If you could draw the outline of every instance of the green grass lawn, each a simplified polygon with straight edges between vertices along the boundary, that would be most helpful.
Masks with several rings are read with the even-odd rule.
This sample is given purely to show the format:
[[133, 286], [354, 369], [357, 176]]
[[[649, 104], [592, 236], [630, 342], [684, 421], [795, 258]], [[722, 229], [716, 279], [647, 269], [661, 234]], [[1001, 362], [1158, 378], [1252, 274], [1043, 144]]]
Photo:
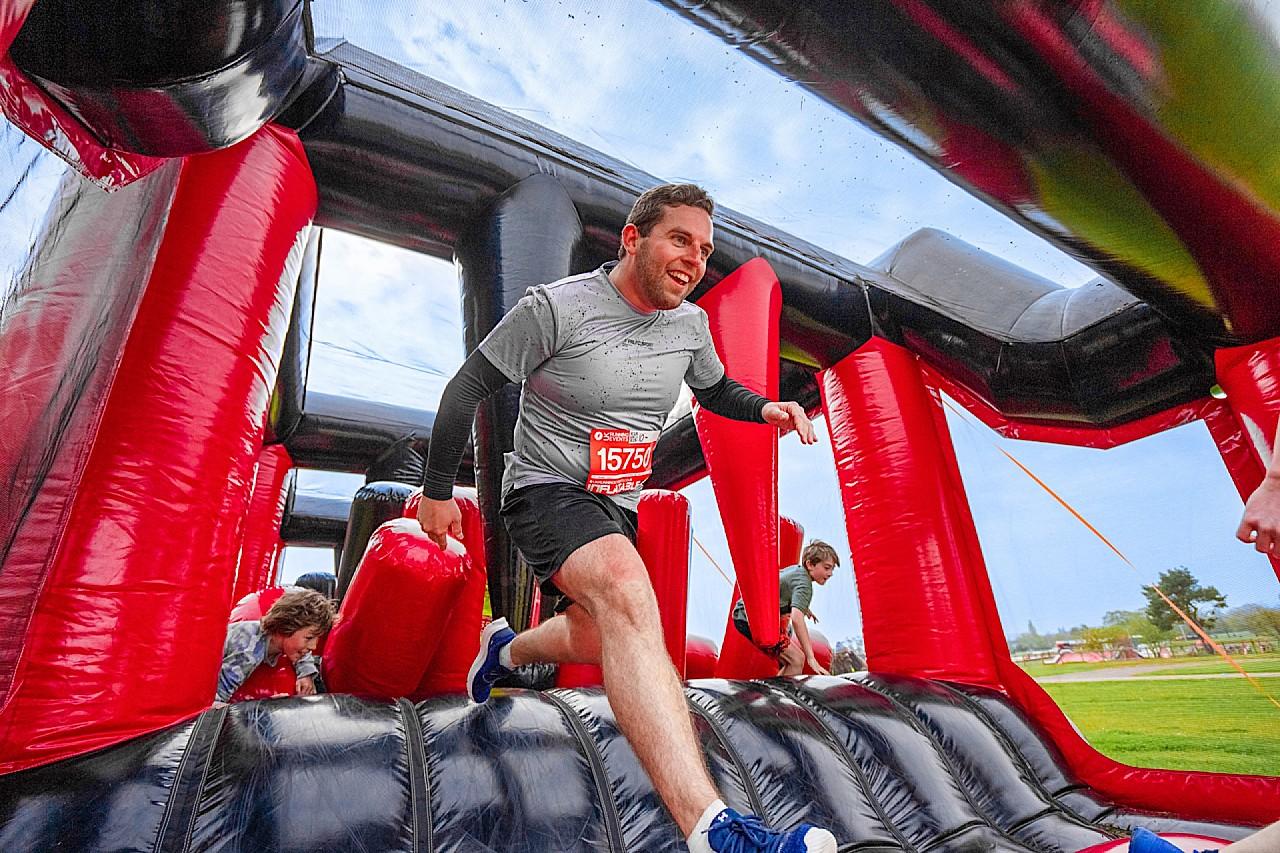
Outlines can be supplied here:
[[[1280, 775], [1280, 711], [1242, 679], [1215, 680], [1113, 681], [1047, 684], [1043, 685], [1097, 750], [1115, 759], [1135, 766], [1272, 775]], [[1262, 683], [1272, 695], [1280, 694], [1278, 679], [1265, 679]]]
[[[1141, 673], [1145, 675], [1165, 675], [1231, 673], [1236, 672], [1227, 662], [1215, 657], [1197, 656], [1152, 660], [1148, 659], [1091, 663], [1068, 663], [1055, 665], [1047, 664], [1042, 661], [1029, 661], [1018, 664], [1027, 672], [1035, 678], [1079, 672], [1130, 668], [1136, 666], [1162, 665], [1162, 669]], [[1249, 672], [1280, 672], [1280, 653], [1241, 656], [1233, 658]]]

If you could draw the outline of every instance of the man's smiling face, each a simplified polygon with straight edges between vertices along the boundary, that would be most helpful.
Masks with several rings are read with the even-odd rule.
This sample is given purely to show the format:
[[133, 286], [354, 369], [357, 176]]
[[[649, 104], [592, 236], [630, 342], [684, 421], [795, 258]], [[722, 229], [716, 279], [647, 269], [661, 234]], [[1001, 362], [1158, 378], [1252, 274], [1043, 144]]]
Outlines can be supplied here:
[[654, 225], [647, 236], [638, 236], [635, 249], [638, 294], [653, 308], [666, 310], [678, 307], [703, 277], [708, 259], [713, 250], [711, 217], [701, 208], [683, 205], [665, 207], [662, 219]]

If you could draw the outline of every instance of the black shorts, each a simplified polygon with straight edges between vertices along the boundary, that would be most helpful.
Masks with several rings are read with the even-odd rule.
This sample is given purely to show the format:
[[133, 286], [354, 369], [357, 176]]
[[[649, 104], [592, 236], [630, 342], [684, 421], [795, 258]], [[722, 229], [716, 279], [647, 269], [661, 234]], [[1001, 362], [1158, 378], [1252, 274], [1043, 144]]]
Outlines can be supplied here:
[[539, 581], [545, 594], [561, 594], [552, 578], [572, 553], [584, 545], [610, 534], [623, 534], [634, 544], [636, 540], [637, 514], [606, 497], [589, 492], [580, 485], [553, 483], [533, 485], [513, 490], [504, 499], [500, 514], [512, 540]]

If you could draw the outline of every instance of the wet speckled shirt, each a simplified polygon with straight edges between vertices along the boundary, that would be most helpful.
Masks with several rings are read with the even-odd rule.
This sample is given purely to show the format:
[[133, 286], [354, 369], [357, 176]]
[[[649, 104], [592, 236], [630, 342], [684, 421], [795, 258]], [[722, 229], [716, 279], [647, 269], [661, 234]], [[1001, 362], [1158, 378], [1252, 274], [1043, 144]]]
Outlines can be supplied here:
[[[531, 288], [479, 346], [481, 353], [513, 382], [524, 382], [512, 452], [506, 455], [502, 494], [528, 485], [563, 482], [585, 485], [590, 469], [590, 430], [595, 429], [624, 429], [645, 432], [659, 432], [678, 397], [682, 380], [696, 390], [711, 387], [721, 380], [725, 370], [714, 348], [705, 311], [691, 303], [647, 314], [634, 309], [617, 291], [607, 274], [610, 264], [595, 271]], [[620, 505], [634, 510], [642, 491], [638, 490], [609, 496]]]

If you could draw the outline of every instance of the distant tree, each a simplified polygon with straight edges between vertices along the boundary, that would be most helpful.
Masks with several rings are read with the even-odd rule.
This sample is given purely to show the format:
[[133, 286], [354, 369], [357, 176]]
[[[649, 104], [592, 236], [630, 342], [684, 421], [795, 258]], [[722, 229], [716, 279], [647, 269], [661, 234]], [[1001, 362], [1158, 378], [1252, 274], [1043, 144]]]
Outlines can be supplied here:
[[1117, 629], [1116, 639], [1126, 636], [1135, 639], [1139, 639], [1143, 642], [1154, 642], [1169, 638], [1174, 632], [1169, 629], [1162, 629], [1152, 622], [1145, 611], [1116, 610], [1107, 612], [1102, 619], [1105, 627]]
[[864, 670], [866, 665], [851, 644], [849, 645], [838, 645], [832, 656], [830, 671], [834, 676]]
[[[1206, 629], [1213, 627], [1216, 622], [1217, 611], [1226, 606], [1225, 597], [1213, 586], [1201, 586], [1190, 570], [1183, 565], [1161, 573], [1157, 584], [1167, 597], [1194, 621]], [[1146, 586], [1142, 591], [1148, 602], [1146, 614], [1153, 624], [1163, 630], [1168, 631], [1181, 621], [1180, 617], [1169, 607], [1155, 589]]]
[[1233, 608], [1223, 613], [1219, 621], [1219, 627], [1228, 631], [1236, 631], [1280, 638], [1280, 608], [1251, 603]]

